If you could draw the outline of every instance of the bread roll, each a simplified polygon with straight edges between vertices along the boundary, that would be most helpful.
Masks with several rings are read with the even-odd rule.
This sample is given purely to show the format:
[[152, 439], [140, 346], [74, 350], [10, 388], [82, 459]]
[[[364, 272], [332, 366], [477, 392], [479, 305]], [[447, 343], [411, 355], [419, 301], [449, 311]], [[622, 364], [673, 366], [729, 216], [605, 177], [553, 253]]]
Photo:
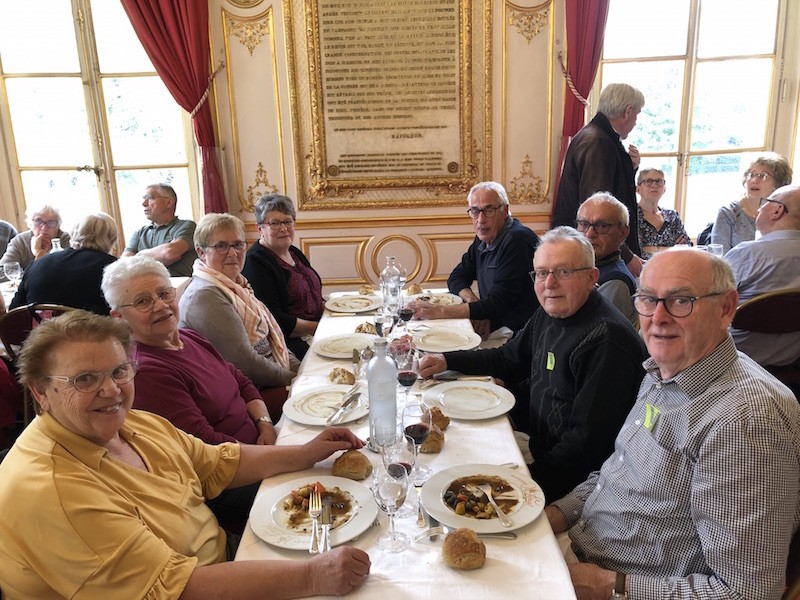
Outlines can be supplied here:
[[439, 453], [442, 449], [444, 442], [444, 434], [437, 426], [433, 426], [430, 433], [424, 442], [420, 445], [419, 450], [422, 453]]
[[444, 414], [439, 406], [435, 406], [430, 409], [431, 415], [432, 424], [437, 427], [442, 431], [446, 429], [450, 423], [450, 418]]
[[409, 295], [414, 295], [421, 294], [423, 290], [422, 289], [420, 285], [415, 283], [413, 283], [409, 286], [407, 291]]
[[336, 367], [331, 370], [328, 377], [331, 382], [335, 384], [344, 384], [351, 385], [355, 383], [355, 376], [351, 372], [344, 368], [340, 367]]
[[362, 285], [359, 289], [359, 294], [362, 295], [370, 295], [374, 293], [374, 289], [371, 285], [365, 284], [366, 285]]
[[377, 335], [377, 331], [374, 324], [370, 322], [365, 322], [358, 325], [355, 329], [355, 333], [365, 333], [375, 335]]
[[448, 534], [445, 538], [442, 551], [445, 564], [454, 569], [467, 570], [471, 570], [480, 568], [484, 565], [486, 554], [485, 545], [473, 530], [468, 528], [460, 528]]
[[372, 472], [373, 468], [368, 458], [360, 452], [354, 449], [350, 449], [336, 459], [333, 464], [332, 469], [332, 475], [360, 481], [368, 477]]

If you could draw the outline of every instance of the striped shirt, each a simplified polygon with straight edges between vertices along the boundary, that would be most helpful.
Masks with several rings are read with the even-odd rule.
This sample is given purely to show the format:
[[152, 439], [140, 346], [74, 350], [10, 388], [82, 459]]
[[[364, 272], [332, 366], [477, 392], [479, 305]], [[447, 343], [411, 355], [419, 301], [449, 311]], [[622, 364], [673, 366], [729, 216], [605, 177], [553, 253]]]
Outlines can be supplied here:
[[649, 358], [644, 364], [647, 371], [637, 400], [615, 442], [615, 453], [589, 479], [556, 503], [568, 519], [574, 552], [580, 559], [608, 569], [629, 573], [629, 598], [701, 598], [706, 599], [750, 598], [779, 599], [784, 588], [789, 539], [800, 524], [800, 406], [789, 390], [744, 354], [737, 353], [730, 335], [713, 352], [673, 378], [662, 381], [656, 362]]

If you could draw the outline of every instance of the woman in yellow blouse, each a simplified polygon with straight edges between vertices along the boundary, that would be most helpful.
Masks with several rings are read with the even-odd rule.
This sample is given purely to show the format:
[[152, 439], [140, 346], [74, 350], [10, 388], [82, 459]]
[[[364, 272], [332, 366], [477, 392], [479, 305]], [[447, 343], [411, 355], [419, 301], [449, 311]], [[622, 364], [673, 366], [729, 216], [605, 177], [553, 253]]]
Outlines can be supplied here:
[[0, 583], [5, 598], [67, 597], [72, 598], [264, 598], [266, 593], [275, 598], [346, 594], [365, 579], [371, 565], [367, 554], [347, 546], [306, 560], [232, 562], [232, 540], [219, 526], [204, 500], [224, 489], [248, 484], [279, 473], [309, 468], [336, 451], [364, 446], [348, 429], [329, 429], [304, 446], [210, 445], [181, 432], [160, 417], [132, 409], [136, 364], [129, 362], [130, 332], [123, 321], [76, 310], [38, 326], [28, 339], [19, 359], [20, 378], [35, 398], [42, 412], [18, 439], [0, 466]]

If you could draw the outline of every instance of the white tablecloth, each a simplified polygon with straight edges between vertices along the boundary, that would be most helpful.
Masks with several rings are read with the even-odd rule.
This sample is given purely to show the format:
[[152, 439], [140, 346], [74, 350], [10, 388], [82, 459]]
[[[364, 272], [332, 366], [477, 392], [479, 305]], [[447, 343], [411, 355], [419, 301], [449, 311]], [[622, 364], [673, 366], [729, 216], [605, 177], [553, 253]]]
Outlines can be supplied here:
[[[570, 599], [575, 597], [564, 559], [544, 513], [529, 525], [517, 531], [518, 539], [514, 541], [486, 539], [487, 561], [483, 568], [473, 571], [456, 571], [445, 566], [441, 558], [442, 537], [435, 542], [412, 543], [411, 549], [399, 554], [388, 554], [377, 548], [377, 541], [388, 526], [385, 514], [380, 513], [377, 524], [349, 544], [367, 551], [372, 562], [371, 574], [363, 585], [348, 597], [388, 600], [394, 598], [421, 598], [457, 600], [495, 598], [511, 598], [518, 594], [528, 599]], [[485, 421], [452, 421], [445, 433], [445, 446], [440, 454], [420, 455], [420, 460], [436, 471], [452, 466], [473, 463], [499, 464], [514, 461], [525, 467], [507, 418], [503, 416]], [[292, 386], [292, 394], [328, 383], [327, 374], [334, 365], [352, 368], [351, 361], [323, 358], [309, 351]], [[275, 548], [260, 540], [248, 526], [244, 534], [235, 560], [276, 559], [306, 560], [309, 556], [307, 552]], [[316, 340], [338, 333], [352, 332], [359, 323], [371, 320], [372, 316], [353, 316], [331, 317], [326, 311], [315, 336]], [[278, 424], [278, 444], [301, 444], [318, 434], [323, 428], [299, 425], [284, 417]], [[297, 478], [312, 479], [329, 474], [335, 455], [310, 470], [280, 475], [263, 481], [258, 496], [272, 487]], [[397, 520], [397, 528], [412, 537], [423, 531], [416, 526], [416, 516]], [[452, 328], [471, 328], [468, 320], [441, 320], [434, 324]], [[347, 425], [363, 439], [368, 435], [367, 419]], [[376, 464], [379, 457], [365, 450], [365, 454]]]

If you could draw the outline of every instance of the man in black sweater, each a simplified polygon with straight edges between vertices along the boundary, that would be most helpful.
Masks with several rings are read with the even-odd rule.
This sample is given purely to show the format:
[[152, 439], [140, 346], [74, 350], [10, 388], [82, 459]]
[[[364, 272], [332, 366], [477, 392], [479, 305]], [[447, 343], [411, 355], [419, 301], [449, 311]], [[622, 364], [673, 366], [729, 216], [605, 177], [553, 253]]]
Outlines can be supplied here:
[[647, 355], [643, 342], [628, 320], [595, 290], [599, 270], [594, 267], [594, 252], [588, 240], [572, 228], [559, 227], [543, 235], [534, 257], [534, 289], [540, 305], [523, 330], [505, 345], [497, 349], [424, 355], [420, 363], [420, 374], [425, 378], [449, 368], [471, 374], [490, 374], [506, 381], [519, 381], [530, 377], [527, 433], [534, 462], [529, 466], [532, 476], [542, 488], [548, 501], [560, 498], [600, 466], [613, 450], [613, 442], [636, 397], [644, 374], [642, 363]]

